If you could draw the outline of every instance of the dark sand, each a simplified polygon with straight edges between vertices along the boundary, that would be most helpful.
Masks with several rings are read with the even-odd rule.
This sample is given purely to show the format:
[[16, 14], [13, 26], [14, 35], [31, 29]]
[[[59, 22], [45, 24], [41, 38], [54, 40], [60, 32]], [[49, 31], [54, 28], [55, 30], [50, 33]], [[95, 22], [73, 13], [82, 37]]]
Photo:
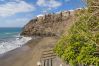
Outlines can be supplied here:
[[43, 38], [32, 40], [25, 45], [12, 51], [6, 53], [2, 55], [0, 55], [0, 66], [38, 66], [36, 65], [38, 61], [39, 61], [42, 54], [42, 51], [48, 49], [52, 48], [53, 47], [54, 47], [56, 40], [57, 42], [56, 38], [52, 37], [47, 37]]

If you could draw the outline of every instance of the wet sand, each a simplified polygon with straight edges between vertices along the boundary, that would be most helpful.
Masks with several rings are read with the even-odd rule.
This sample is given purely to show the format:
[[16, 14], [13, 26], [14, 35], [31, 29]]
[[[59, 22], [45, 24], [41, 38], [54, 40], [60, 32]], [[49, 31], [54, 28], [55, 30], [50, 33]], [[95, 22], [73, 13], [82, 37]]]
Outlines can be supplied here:
[[21, 47], [6, 53], [2, 55], [0, 55], [0, 66], [38, 66], [35, 64], [39, 61], [42, 54], [42, 51], [48, 49], [52, 48], [53, 47], [54, 47], [56, 40], [56, 38], [52, 37], [44, 37], [46, 38], [41, 38], [33, 40], [32, 40], [25, 45]]

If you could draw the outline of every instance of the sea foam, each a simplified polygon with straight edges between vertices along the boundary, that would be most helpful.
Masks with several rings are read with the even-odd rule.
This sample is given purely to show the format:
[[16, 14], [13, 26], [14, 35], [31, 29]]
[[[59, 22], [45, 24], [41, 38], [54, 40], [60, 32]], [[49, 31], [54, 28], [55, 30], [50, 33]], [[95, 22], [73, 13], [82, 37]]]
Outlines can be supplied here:
[[28, 41], [32, 39], [31, 37], [26, 37], [20, 36], [16, 36], [16, 38], [8, 41], [1, 42], [0, 45], [0, 54], [3, 54], [9, 51], [16, 49], [16, 48], [20, 47], [28, 42]]

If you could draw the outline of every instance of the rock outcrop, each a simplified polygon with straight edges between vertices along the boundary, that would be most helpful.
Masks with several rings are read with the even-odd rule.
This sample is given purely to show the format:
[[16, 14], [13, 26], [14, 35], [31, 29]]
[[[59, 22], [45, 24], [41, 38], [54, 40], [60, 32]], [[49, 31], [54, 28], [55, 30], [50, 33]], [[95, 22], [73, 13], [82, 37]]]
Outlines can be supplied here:
[[21, 35], [28, 36], [60, 36], [64, 31], [66, 26], [67, 26], [71, 23], [73, 22], [75, 15], [73, 15], [77, 12], [75, 11], [65, 11], [57, 13], [53, 14], [55, 13], [51, 14], [47, 14], [42, 16], [37, 17], [33, 19], [27, 24], [25, 25], [21, 34]]

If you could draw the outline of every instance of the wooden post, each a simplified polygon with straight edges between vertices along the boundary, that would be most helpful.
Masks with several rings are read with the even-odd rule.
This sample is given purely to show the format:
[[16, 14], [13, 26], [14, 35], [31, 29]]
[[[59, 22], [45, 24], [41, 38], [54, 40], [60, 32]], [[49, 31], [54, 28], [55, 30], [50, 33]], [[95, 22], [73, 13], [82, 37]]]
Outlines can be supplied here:
[[47, 66], [49, 66], [49, 59], [47, 59]]

